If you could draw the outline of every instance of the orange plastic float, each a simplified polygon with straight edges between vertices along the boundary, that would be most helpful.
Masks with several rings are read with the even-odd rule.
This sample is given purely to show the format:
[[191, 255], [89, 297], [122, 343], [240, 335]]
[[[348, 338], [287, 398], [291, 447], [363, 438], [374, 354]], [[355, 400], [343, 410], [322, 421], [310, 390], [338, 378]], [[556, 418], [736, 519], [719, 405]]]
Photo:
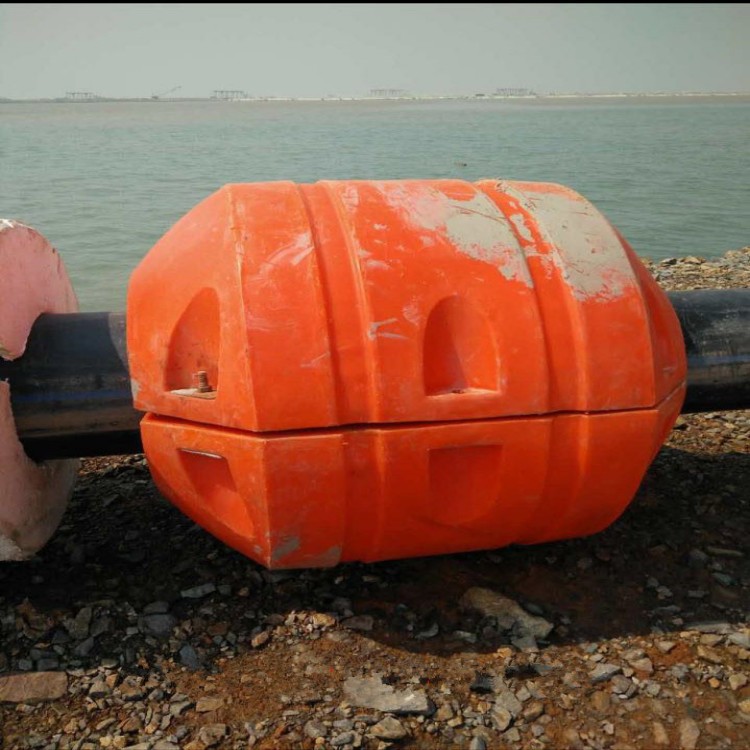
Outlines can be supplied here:
[[148, 413], [140, 429], [156, 485], [183, 511], [225, 542], [271, 568], [327, 566], [346, 560], [369, 561], [531, 543], [589, 534], [604, 528], [622, 513], [679, 413], [685, 390], [686, 366], [679, 323], [667, 299], [617, 232], [589, 202], [568, 188], [553, 184], [493, 181], [416, 180], [238, 184], [225, 186], [188, 213], [160, 240], [131, 277], [128, 300], [128, 348], [136, 407]]

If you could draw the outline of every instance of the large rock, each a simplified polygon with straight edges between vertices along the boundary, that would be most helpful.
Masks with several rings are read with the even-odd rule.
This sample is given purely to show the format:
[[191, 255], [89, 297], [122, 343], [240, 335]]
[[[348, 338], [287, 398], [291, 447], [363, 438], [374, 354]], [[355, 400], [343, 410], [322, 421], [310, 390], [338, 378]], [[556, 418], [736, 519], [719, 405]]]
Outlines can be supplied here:
[[592, 684], [597, 684], [605, 682], [611, 679], [622, 672], [622, 668], [617, 665], [609, 663], [598, 663], [589, 674]]
[[498, 731], [503, 732], [510, 727], [513, 720], [513, 716], [506, 708], [496, 705], [490, 710], [489, 717], [492, 724]]
[[202, 584], [180, 591], [183, 598], [195, 599], [199, 599], [209, 595], [215, 591], [216, 587], [214, 583], [210, 582]]
[[23, 703], [32, 703], [55, 700], [65, 695], [67, 690], [67, 675], [63, 672], [39, 672], [35, 673], [0, 676], [0, 702]]
[[699, 726], [695, 721], [689, 718], [686, 718], [681, 721], [679, 726], [680, 738], [680, 748], [683, 750], [694, 750], [701, 733]]
[[140, 618], [140, 626], [142, 631], [146, 634], [162, 637], [169, 636], [177, 621], [171, 614], [149, 614]]
[[304, 726], [304, 732], [306, 736], [312, 739], [322, 738], [326, 737], [328, 730], [326, 726], [321, 721], [315, 720], [309, 720]]
[[370, 728], [370, 733], [376, 738], [389, 741], [393, 741], [402, 739], [406, 737], [408, 733], [404, 726], [397, 719], [387, 716]]
[[555, 626], [545, 619], [528, 613], [515, 601], [487, 588], [473, 587], [466, 591], [460, 600], [459, 605], [464, 609], [477, 611], [486, 616], [494, 617], [497, 621], [499, 627], [504, 630], [513, 631], [521, 636], [532, 636], [536, 638], [543, 639], [547, 637]]
[[228, 728], [226, 724], [214, 724], [201, 727], [198, 733], [198, 740], [202, 743], [205, 748], [210, 748], [218, 745], [227, 734]]
[[195, 670], [199, 669], [201, 665], [200, 659], [194, 648], [189, 644], [184, 644], [179, 651], [179, 657], [180, 663], [187, 667], [188, 669]]
[[349, 677], [344, 683], [344, 695], [351, 704], [360, 707], [369, 708], [386, 713], [432, 715], [434, 707], [423, 690], [408, 689], [401, 691], [397, 691], [391, 686], [384, 683], [381, 676], [377, 675], [370, 677]]
[[88, 637], [93, 614], [92, 607], [83, 607], [77, 614], [75, 618], [66, 620], [64, 624], [71, 637], [76, 640], [82, 640]]
[[500, 678], [496, 679], [495, 707], [504, 709], [515, 719], [523, 709], [523, 705], [510, 688]]
[[208, 696], [198, 699], [196, 705], [196, 712], [200, 713], [204, 713], [218, 710], [224, 705], [224, 701], [222, 698], [214, 696]]

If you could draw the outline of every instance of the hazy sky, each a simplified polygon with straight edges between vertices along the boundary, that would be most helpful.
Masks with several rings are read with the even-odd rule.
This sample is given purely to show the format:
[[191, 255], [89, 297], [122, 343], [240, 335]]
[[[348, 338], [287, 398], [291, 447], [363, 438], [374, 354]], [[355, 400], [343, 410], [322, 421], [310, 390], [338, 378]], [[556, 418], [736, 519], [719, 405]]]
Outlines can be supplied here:
[[489, 93], [500, 87], [528, 87], [540, 92], [679, 91], [750, 91], [750, 4], [532, 5], [498, 4], [270, 5], [264, 4], [110, 4], [88, 5], [0, 4], [0, 98], [58, 97], [71, 90], [91, 91], [104, 96], [146, 97], [180, 85], [179, 96], [209, 96], [214, 89], [240, 89], [257, 96], [366, 96], [372, 88], [399, 88], [415, 93]]

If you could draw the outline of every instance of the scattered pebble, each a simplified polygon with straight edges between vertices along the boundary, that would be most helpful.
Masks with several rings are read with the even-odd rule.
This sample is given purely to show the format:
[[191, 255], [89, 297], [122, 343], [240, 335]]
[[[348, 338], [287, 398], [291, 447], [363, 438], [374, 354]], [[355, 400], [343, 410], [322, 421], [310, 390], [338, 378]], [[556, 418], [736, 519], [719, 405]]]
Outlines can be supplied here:
[[696, 746], [701, 733], [697, 723], [693, 719], [685, 718], [679, 722], [679, 734], [680, 748], [683, 750], [694, 750]]
[[29, 674], [9, 675], [0, 675], [0, 703], [4, 702], [30, 704], [56, 700], [62, 697], [66, 693], [68, 681], [67, 675], [63, 672], [38, 672]]
[[350, 677], [343, 683], [343, 691], [346, 698], [352, 705], [373, 709], [384, 712], [403, 714], [417, 714], [428, 715], [433, 713], [434, 707], [423, 690], [408, 689], [397, 691], [391, 686], [384, 683], [381, 677], [376, 675], [371, 677]]
[[387, 716], [372, 726], [369, 731], [373, 736], [383, 740], [395, 741], [402, 739], [409, 734], [401, 722], [391, 716]]
[[590, 680], [592, 684], [597, 684], [608, 681], [614, 676], [622, 672], [622, 668], [617, 665], [609, 663], [602, 663], [596, 665], [593, 670], [589, 674]]
[[498, 627], [507, 631], [513, 631], [520, 636], [528, 635], [538, 639], [545, 639], [553, 629], [554, 625], [541, 617], [529, 614], [515, 601], [497, 592], [484, 588], [476, 587], [470, 589], [464, 594], [459, 603], [463, 609], [480, 611], [483, 615], [496, 618]]

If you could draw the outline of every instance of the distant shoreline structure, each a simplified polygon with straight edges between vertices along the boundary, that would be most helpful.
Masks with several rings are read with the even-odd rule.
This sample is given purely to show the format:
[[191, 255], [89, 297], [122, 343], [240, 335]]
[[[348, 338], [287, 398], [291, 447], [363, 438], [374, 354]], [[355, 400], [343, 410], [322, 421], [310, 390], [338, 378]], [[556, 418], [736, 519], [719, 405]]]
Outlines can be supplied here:
[[83, 97], [32, 98], [24, 99], [6, 98], [0, 97], [0, 103], [7, 104], [41, 103], [56, 104], [137, 103], [161, 104], [187, 102], [207, 102], [222, 104], [278, 102], [386, 102], [475, 101], [550, 102], [570, 100], [617, 101], [638, 99], [677, 100], [704, 99], [719, 100], [750, 99], [750, 92], [638, 92], [606, 93], [574, 93], [528, 94], [498, 94], [414, 95], [405, 93], [396, 95], [348, 97], [344, 96], [304, 97], [251, 96], [231, 98], [207, 97], [112, 97], [92, 95]]

